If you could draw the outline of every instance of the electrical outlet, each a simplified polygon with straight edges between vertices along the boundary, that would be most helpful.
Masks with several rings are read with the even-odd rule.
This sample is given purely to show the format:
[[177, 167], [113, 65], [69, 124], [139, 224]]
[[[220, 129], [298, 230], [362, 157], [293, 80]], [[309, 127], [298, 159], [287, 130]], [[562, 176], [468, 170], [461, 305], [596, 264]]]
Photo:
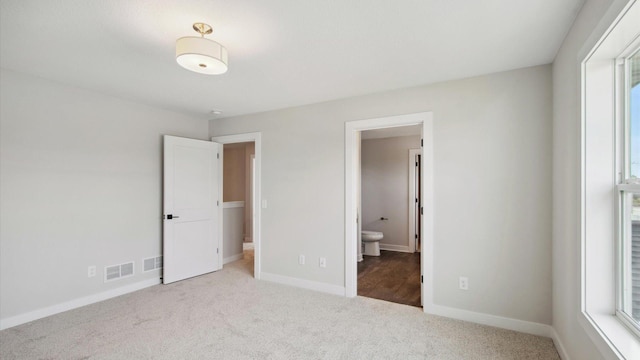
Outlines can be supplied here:
[[326, 268], [326, 258], [322, 257], [320, 258], [319, 259], [319, 266], [322, 268]]
[[469, 281], [467, 277], [459, 277], [459, 289], [464, 290], [468, 290]]
[[305, 256], [301, 254], [299, 256], [299, 265], [305, 265]]
[[96, 266], [89, 266], [88, 269], [88, 277], [92, 277], [96, 276]]

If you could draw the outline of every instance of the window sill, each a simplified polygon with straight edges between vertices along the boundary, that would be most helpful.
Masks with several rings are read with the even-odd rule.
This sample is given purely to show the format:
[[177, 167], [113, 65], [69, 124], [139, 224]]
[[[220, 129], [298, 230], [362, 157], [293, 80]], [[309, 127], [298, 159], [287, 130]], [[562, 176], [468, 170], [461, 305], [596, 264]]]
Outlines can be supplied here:
[[620, 321], [616, 316], [609, 314], [587, 314], [582, 311], [579, 315], [579, 321], [582, 326], [606, 359], [640, 359], [640, 340], [628, 329]]

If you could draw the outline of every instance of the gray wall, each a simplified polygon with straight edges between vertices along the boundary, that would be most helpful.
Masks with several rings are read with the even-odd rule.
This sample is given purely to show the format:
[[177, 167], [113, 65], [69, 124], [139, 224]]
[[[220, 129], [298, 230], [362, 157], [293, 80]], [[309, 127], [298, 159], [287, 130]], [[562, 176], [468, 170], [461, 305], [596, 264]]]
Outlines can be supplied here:
[[[435, 191], [435, 267], [434, 300], [436, 304], [547, 324], [551, 322], [551, 68], [547, 65], [522, 69], [466, 79], [257, 114], [210, 121], [210, 135], [224, 135], [257, 131], [262, 132], [262, 197], [268, 201], [268, 208], [262, 210], [262, 268], [264, 272], [343, 286], [345, 278], [344, 209], [344, 128], [347, 121], [429, 111], [434, 113]], [[470, 278], [469, 292], [458, 291], [458, 278], [461, 274]], [[318, 268], [316, 259], [321, 256], [327, 257], [327, 269]], [[309, 260], [305, 266], [297, 265], [298, 254], [305, 254]]]
[[578, 322], [578, 314], [580, 310], [580, 236], [579, 232], [580, 210], [580, 145], [581, 139], [580, 118], [581, 114], [580, 101], [580, 56], [587, 40], [613, 1], [607, 0], [587, 1], [579, 14], [565, 40], [553, 64], [553, 236], [553, 325], [572, 359], [602, 359], [601, 355]]
[[[18, 73], [2, 70], [0, 78], [0, 233], [0, 317], [4, 319], [160, 276], [159, 270], [142, 274], [142, 258], [161, 255], [161, 164], [162, 134], [207, 139], [208, 123], [172, 112], [134, 103]], [[135, 261], [136, 276], [109, 283], [103, 283], [103, 266], [131, 261]], [[88, 265], [97, 265], [97, 277], [87, 278]]]
[[[392, 250], [409, 251], [409, 174], [409, 149], [420, 149], [420, 136], [403, 136], [378, 139], [362, 140], [361, 154], [362, 226], [363, 230], [382, 231], [385, 237], [379, 242], [382, 247]], [[389, 220], [380, 220], [381, 216]]]
[[225, 205], [223, 219], [223, 261], [226, 263], [233, 260], [237, 257], [243, 255], [243, 232], [244, 212], [245, 206], [227, 208]]

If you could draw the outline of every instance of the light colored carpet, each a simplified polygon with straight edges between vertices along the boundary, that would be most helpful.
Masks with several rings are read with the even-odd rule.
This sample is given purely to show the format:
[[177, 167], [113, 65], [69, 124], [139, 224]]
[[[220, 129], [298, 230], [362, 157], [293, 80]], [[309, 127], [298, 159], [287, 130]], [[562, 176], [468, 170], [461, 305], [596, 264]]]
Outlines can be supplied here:
[[0, 332], [0, 359], [11, 359], [401, 359], [560, 359], [550, 339], [423, 314], [419, 308], [360, 297], [349, 299], [252, 279], [252, 256], [246, 258], [228, 265], [221, 271], [168, 285], [161, 285], [8, 329]]

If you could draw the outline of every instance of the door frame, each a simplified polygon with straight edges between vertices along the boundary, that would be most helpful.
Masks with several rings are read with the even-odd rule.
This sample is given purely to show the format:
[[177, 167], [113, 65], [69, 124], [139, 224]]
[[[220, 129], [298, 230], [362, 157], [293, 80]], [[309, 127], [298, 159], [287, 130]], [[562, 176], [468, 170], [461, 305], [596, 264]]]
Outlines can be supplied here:
[[254, 189], [252, 205], [253, 209], [252, 234], [251, 234], [254, 245], [254, 279], [261, 279], [261, 206], [256, 205], [260, 203], [261, 195], [261, 132], [253, 132], [247, 133], [229, 135], [213, 136], [210, 140], [222, 144], [229, 144], [247, 142], [254, 142], [255, 148], [255, 156]]
[[415, 200], [417, 196], [416, 191], [416, 166], [415, 164], [417, 155], [421, 155], [421, 149], [409, 149], [409, 157], [408, 161], [409, 171], [409, 182], [408, 207], [409, 219], [408, 223], [409, 245], [409, 252], [414, 253], [416, 252], [416, 216], [417, 218]]
[[[253, 242], [253, 218], [255, 199], [255, 184], [256, 186], [255, 179], [255, 153], [250, 155], [249, 159], [250, 179], [250, 201], [249, 203], [251, 207], [252, 214], [251, 218], [252, 220], [250, 226], [251, 227], [249, 237], [250, 242]], [[242, 241], [246, 241], [247, 237], [244, 237]], [[247, 202], [245, 200], [245, 205]]]
[[421, 231], [422, 231], [421, 272], [424, 276], [421, 296], [424, 312], [433, 305], [434, 231], [434, 218], [433, 147], [433, 112], [428, 112], [418, 113], [345, 122], [345, 294], [348, 298], [357, 296], [357, 195], [358, 188], [357, 177], [358, 156], [360, 152], [357, 141], [358, 133], [365, 130], [415, 125], [422, 125], [422, 137], [423, 141], [421, 175], [422, 186], [421, 203], [423, 207], [423, 211]]

